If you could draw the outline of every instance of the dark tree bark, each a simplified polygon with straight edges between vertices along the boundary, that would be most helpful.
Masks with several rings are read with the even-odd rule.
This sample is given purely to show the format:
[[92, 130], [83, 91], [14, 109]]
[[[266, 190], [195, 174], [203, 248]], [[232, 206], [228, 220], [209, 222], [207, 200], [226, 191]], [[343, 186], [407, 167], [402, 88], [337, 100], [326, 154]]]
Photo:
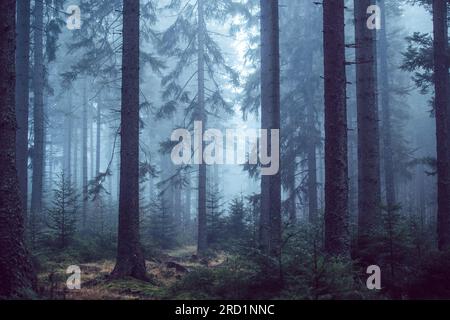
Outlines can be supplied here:
[[369, 29], [367, 25], [367, 8], [376, 1], [371, 0], [354, 0], [354, 7], [355, 31], [356, 40], [355, 44], [356, 48], [356, 82], [357, 104], [358, 142], [358, 244], [361, 250], [368, 245], [369, 238], [373, 231], [380, 214], [381, 197], [380, 180], [380, 160], [377, 87], [376, 38], [376, 30]]
[[[205, 53], [205, 31], [204, 8], [204, 4], [203, 0], [198, 0], [198, 78], [198, 104], [195, 119], [202, 122], [202, 137], [205, 129], [207, 120], [205, 110], [205, 80], [204, 76], [205, 66], [205, 61], [204, 57]], [[208, 248], [207, 237], [207, 224], [206, 201], [206, 196], [207, 172], [206, 164], [203, 163], [199, 165], [198, 184], [198, 245], [197, 250], [199, 255], [205, 254]], [[204, 147], [203, 139], [202, 141], [203, 147]]]
[[[308, 182], [307, 180], [308, 196], [308, 220], [313, 225], [317, 223], [318, 215], [318, 202], [317, 179], [317, 147], [320, 137], [316, 125], [316, 112], [314, 106], [314, 98], [316, 90], [314, 86], [315, 82], [313, 79], [314, 75], [313, 67], [314, 61], [314, 49], [311, 47], [306, 49], [305, 58], [305, 73], [307, 76], [304, 90], [305, 102], [307, 110], [307, 120], [310, 136], [308, 141], [307, 152]], [[315, 27], [315, 24], [318, 18], [315, 9], [308, 3], [306, 9], [307, 28], [310, 30]]]
[[123, 3], [123, 44], [122, 67], [121, 144], [120, 183], [119, 212], [118, 251], [116, 264], [111, 277], [120, 278], [128, 276], [147, 281], [145, 262], [140, 242], [139, 227], [139, 47], [140, 31], [139, 26], [140, 0], [128, 0]]
[[43, 32], [44, 28], [43, 18], [44, 14], [43, 1], [36, 1], [34, 9], [34, 59], [33, 82], [33, 94], [34, 104], [33, 117], [34, 141], [32, 161], [33, 172], [32, 175], [32, 189], [30, 217], [31, 235], [31, 241], [34, 243], [36, 231], [37, 215], [41, 215], [42, 209], [43, 185], [44, 159], [44, 72]]
[[434, 39], [434, 72], [435, 94], [435, 109], [437, 145], [437, 170], [438, 178], [438, 219], [437, 223], [438, 241], [438, 246], [441, 251], [450, 248], [450, 145], [450, 129], [449, 84], [449, 75], [448, 70], [449, 66], [448, 57], [448, 33], [447, 10], [447, 1], [433, 0], [433, 17]]
[[383, 160], [386, 200], [386, 202], [388, 213], [392, 212], [396, 205], [395, 179], [393, 158], [392, 137], [391, 111], [389, 91], [390, 81], [389, 77], [388, 56], [387, 29], [385, 0], [379, 0], [379, 2], [381, 13], [381, 26], [379, 42], [380, 80], [382, 123]]
[[[260, 0], [261, 12], [261, 128], [268, 130], [268, 150], [272, 150], [271, 143], [271, 129], [280, 129], [280, 65], [279, 42], [279, 15], [278, 0]], [[281, 245], [281, 180], [280, 171], [276, 175], [271, 176], [267, 175], [261, 177], [261, 207], [260, 230], [260, 245], [262, 250], [266, 253], [275, 256], [280, 255]]]
[[344, 0], [324, 0], [323, 4], [324, 8], [323, 22], [324, 26], [324, 60], [325, 96], [325, 249], [328, 254], [335, 255], [350, 256], [350, 239], [348, 205], [348, 166], [347, 141], [346, 87], [344, 17]]
[[24, 244], [24, 222], [16, 166], [16, 131], [17, 127], [15, 109], [15, 28], [16, 0], [2, 0], [0, 4], [0, 28], [2, 34], [0, 38], [0, 167], [0, 197], [1, 201], [0, 210], [0, 297], [9, 298], [29, 298], [33, 293], [36, 280], [29, 256]]
[[24, 214], [26, 218], [28, 203], [28, 130], [29, 108], [29, 93], [30, 55], [30, 19], [31, 13], [30, 4], [30, 0], [17, 1], [17, 22], [16, 75], [16, 93], [15, 91], [16, 101], [17, 132], [16, 139], [16, 152], [17, 170]]

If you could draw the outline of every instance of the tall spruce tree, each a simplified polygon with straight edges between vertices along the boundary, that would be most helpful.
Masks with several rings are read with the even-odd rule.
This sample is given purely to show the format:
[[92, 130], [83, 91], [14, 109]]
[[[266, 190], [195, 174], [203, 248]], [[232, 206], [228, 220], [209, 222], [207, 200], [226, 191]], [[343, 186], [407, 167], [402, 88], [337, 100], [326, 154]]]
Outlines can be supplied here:
[[130, 0], [123, 3], [123, 33], [122, 74], [121, 140], [120, 185], [118, 247], [116, 265], [112, 273], [113, 278], [119, 278], [128, 276], [147, 281], [145, 262], [140, 242], [139, 227], [139, 104], [139, 58], [140, 30], [139, 26], [140, 0]]
[[367, 9], [376, 2], [372, 0], [354, 0], [355, 31], [356, 63], [357, 118], [358, 126], [358, 243], [361, 249], [365, 248], [368, 244], [368, 240], [373, 232], [380, 214], [381, 195], [380, 180], [380, 162], [379, 129], [377, 86], [376, 34], [375, 26], [370, 29], [367, 24], [368, 18]]
[[438, 228], [438, 247], [442, 250], [450, 248], [450, 94], [448, 38], [448, 5], [446, 1], [433, 0], [432, 5], [433, 14], [434, 52], [434, 73], [435, 95], [435, 110], [436, 126], [437, 148], [438, 210], [437, 226]]
[[[219, 46], [214, 37], [214, 31], [210, 30], [208, 23], [214, 21], [225, 22], [228, 17], [240, 8], [239, 4], [229, 0], [210, 1], [200, 0], [195, 2], [188, 0], [186, 2], [172, 1], [167, 5], [165, 9], [178, 10], [176, 19], [163, 34], [162, 38], [161, 53], [175, 59], [175, 67], [161, 80], [164, 87], [163, 98], [165, 102], [158, 112], [158, 117], [170, 117], [178, 111], [183, 110], [187, 115], [186, 127], [191, 128], [196, 121], [202, 122], [202, 134], [206, 129], [209, 115], [216, 115], [221, 111], [231, 113], [232, 108], [223, 96], [223, 89], [220, 84], [222, 78], [217, 74], [225, 74], [225, 78], [231, 80], [233, 84], [237, 85], [237, 75], [227, 64]], [[199, 255], [205, 254], [208, 248], [207, 237], [207, 216], [206, 212], [207, 168], [206, 164], [202, 163], [198, 165], [198, 195], [197, 199], [198, 217], [198, 242], [197, 247]], [[195, 88], [192, 93], [192, 81], [197, 80]], [[201, 153], [204, 146], [202, 138], [202, 146], [197, 152]], [[195, 67], [189, 68], [192, 63]]]
[[[268, 134], [268, 150], [272, 150], [271, 145], [271, 129], [280, 130], [280, 61], [279, 38], [279, 5], [277, 0], [267, 1], [261, 0], [260, 4], [261, 8], [261, 128], [267, 130]], [[260, 229], [260, 245], [263, 251], [267, 254], [277, 256], [280, 254], [281, 246], [281, 223], [281, 176], [279, 171], [277, 174], [271, 176], [267, 175], [261, 177], [261, 206]]]
[[56, 245], [59, 249], [63, 249], [69, 246], [75, 235], [76, 231], [76, 227], [78, 206], [78, 196], [70, 180], [62, 172], [59, 176], [54, 189], [54, 197], [52, 205], [48, 212], [47, 223], [49, 230], [49, 234], [53, 239]]
[[16, 166], [16, 131], [17, 127], [15, 111], [15, 75], [16, 13], [16, 1], [12, 0], [0, 1], [0, 27], [3, 32], [0, 42], [0, 169], [0, 197], [1, 201], [0, 212], [0, 297], [9, 298], [30, 298], [36, 286], [36, 279], [29, 256], [25, 246], [24, 235], [24, 212], [20, 195]]
[[425, 0], [415, 1], [433, 13], [433, 38], [430, 34], [417, 32], [407, 38], [409, 44], [407, 50], [403, 53], [404, 57], [402, 69], [414, 73], [413, 79], [423, 95], [427, 94], [434, 86], [434, 98], [431, 102], [436, 123], [436, 133], [437, 155], [436, 160], [429, 159], [425, 162], [431, 162], [436, 171], [437, 177], [437, 222], [438, 246], [442, 251], [449, 246], [450, 240], [450, 192], [450, 170], [449, 153], [450, 147], [449, 143], [450, 131], [449, 84], [448, 61], [448, 14], [449, 10], [448, 5], [445, 1]]
[[350, 238], [348, 204], [348, 185], [347, 126], [346, 95], [346, 74], [344, 22], [345, 5], [343, 0], [325, 0], [323, 4], [324, 14], [323, 18], [324, 42], [325, 118], [325, 249], [328, 254], [350, 256]]
[[[319, 61], [322, 43], [322, 31], [313, 29], [313, 24], [320, 19], [320, 7], [309, 3], [293, 2], [289, 4], [289, 10], [282, 10], [281, 27], [284, 31], [281, 35], [282, 76], [281, 106], [282, 146], [282, 151], [281, 155], [283, 164], [281, 169], [283, 186], [289, 191], [289, 204], [288, 209], [291, 222], [295, 222], [297, 214], [296, 209], [296, 202], [299, 198], [301, 203], [306, 197], [308, 204], [308, 221], [313, 224], [317, 222], [318, 214], [318, 190], [317, 171], [318, 167], [317, 150], [321, 143], [321, 133], [318, 126], [321, 115], [319, 106], [322, 101], [321, 92], [321, 83], [322, 65]], [[297, 21], [302, 14], [301, 23]], [[306, 170], [307, 178], [302, 176]], [[291, 41], [295, 37], [299, 41]]]
[[18, 130], [17, 129], [16, 148], [17, 166], [19, 182], [22, 200], [22, 207], [25, 213], [27, 212], [28, 202], [28, 124], [29, 116], [30, 64], [30, 33], [31, 5], [30, 0], [17, 1], [17, 27], [16, 72], [16, 111]]
[[35, 1], [33, 16], [34, 35], [33, 48], [34, 55], [33, 60], [33, 126], [33, 137], [32, 166], [33, 170], [32, 175], [32, 189], [30, 215], [31, 241], [34, 243], [37, 231], [37, 226], [39, 217], [42, 212], [43, 184], [44, 166], [44, 138], [45, 134], [44, 125], [44, 87], [45, 83], [44, 50], [44, 1]]
[[390, 76], [388, 65], [388, 51], [387, 30], [388, 26], [386, 21], [387, 17], [385, 0], [381, 0], [379, 1], [381, 13], [381, 26], [378, 50], [379, 50], [380, 84], [379, 83], [381, 100], [380, 99], [381, 107], [383, 154], [383, 167], [385, 184], [386, 204], [389, 211], [392, 211], [396, 205], [396, 198], [395, 181], [393, 157], [392, 134], [391, 103], [389, 94]]

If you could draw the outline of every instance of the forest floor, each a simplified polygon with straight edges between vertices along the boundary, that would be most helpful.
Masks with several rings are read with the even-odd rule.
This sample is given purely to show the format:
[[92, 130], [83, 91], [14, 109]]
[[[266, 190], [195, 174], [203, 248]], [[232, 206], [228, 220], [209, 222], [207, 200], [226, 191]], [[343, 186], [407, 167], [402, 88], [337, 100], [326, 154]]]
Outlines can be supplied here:
[[146, 261], [147, 271], [151, 278], [150, 283], [134, 279], [110, 280], [109, 276], [115, 265], [115, 260], [106, 260], [89, 263], [80, 264], [81, 274], [81, 290], [68, 290], [66, 282], [70, 275], [65, 273], [67, 266], [59, 264], [54, 264], [46, 271], [39, 274], [39, 284], [41, 293], [51, 299], [84, 300], [152, 300], [171, 299], [170, 288], [193, 270], [197, 268], [214, 268], [223, 264], [227, 258], [224, 253], [220, 253], [210, 260], [196, 258], [196, 246], [189, 246], [178, 249], [164, 252], [156, 258]]

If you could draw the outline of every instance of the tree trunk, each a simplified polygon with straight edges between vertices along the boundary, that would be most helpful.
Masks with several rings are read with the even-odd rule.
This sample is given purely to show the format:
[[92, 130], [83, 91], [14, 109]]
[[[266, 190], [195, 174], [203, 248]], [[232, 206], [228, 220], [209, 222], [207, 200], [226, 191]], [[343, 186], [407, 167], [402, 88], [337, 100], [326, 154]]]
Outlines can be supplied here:
[[297, 224], [297, 220], [296, 199], [296, 184], [295, 165], [291, 164], [288, 168], [289, 171], [287, 179], [289, 197], [288, 200], [288, 208], [289, 220], [290, 224], [295, 225]]
[[392, 139], [391, 112], [389, 90], [390, 85], [389, 80], [388, 53], [386, 14], [385, 0], [379, 0], [379, 2], [381, 13], [381, 26], [379, 44], [380, 63], [381, 87], [381, 100], [382, 126], [383, 156], [384, 174], [385, 182], [386, 202], [388, 213], [392, 212], [396, 205], [395, 177], [394, 170]]
[[143, 280], [148, 280], [144, 258], [140, 242], [139, 227], [139, 104], [139, 45], [140, 31], [139, 26], [140, 0], [129, 0], [123, 2], [123, 43], [122, 68], [121, 147], [120, 182], [118, 248], [116, 265], [112, 273], [113, 278], [120, 278], [129, 276]]
[[79, 121], [78, 119], [74, 119], [73, 123], [74, 127], [73, 132], [73, 158], [71, 172], [73, 172], [72, 176], [73, 184], [74, 188], [78, 190], [78, 160], [79, 140], [79, 136], [78, 132], [79, 130], [78, 125], [79, 127]]
[[187, 184], [185, 188], [186, 192], [185, 206], [183, 222], [184, 234], [186, 235], [188, 231], [189, 229], [190, 231], [191, 219], [191, 175], [192, 174], [188, 173], [187, 182]]
[[220, 178], [219, 165], [217, 164], [216, 163], [213, 167], [213, 180], [215, 185], [219, 186], [220, 182]]
[[16, 68], [16, 90], [15, 94], [16, 100], [17, 133], [16, 138], [16, 152], [17, 170], [21, 195], [23, 212], [26, 219], [28, 203], [28, 129], [29, 107], [29, 100], [30, 46], [30, 17], [31, 13], [30, 4], [30, 0], [25, 0], [17, 2], [17, 29]]
[[[83, 85], [83, 93], [82, 130], [82, 232], [86, 231], [87, 225], [87, 220], [88, 190], [88, 150], [87, 146], [88, 142], [88, 128], [87, 93], [86, 82]], [[86, 78], [84, 81], [87, 81]]]
[[348, 166], [349, 178], [348, 182], [349, 186], [349, 196], [348, 207], [350, 223], [352, 227], [352, 231], [350, 232], [357, 234], [358, 212], [358, 173], [357, 164], [358, 166], [357, 155], [358, 150], [357, 145], [357, 130], [352, 129], [357, 127], [357, 122], [356, 101], [351, 101], [353, 102], [347, 105], [347, 116], [348, 126], [353, 130], [349, 130], [348, 139]]
[[36, 280], [29, 256], [24, 244], [24, 222], [19, 189], [19, 183], [16, 168], [16, 139], [15, 88], [15, 25], [16, 0], [2, 0], [0, 4], [0, 26], [2, 33], [0, 40], [0, 159], [0, 197], [1, 201], [0, 210], [0, 297], [9, 298], [29, 298], [36, 284]]
[[46, 165], [44, 167], [45, 176], [44, 185], [44, 189], [43, 193], [46, 195], [47, 191], [52, 190], [53, 177], [54, 169], [54, 145], [52, 135], [49, 131], [48, 132], [47, 130], [46, 135], [45, 144], [49, 147], [44, 149]]
[[[95, 168], [95, 172], [92, 179], [96, 179], [100, 173], [100, 155], [101, 147], [100, 143], [101, 137], [101, 101], [99, 101], [97, 105], [96, 116], [96, 145], [95, 152], [96, 158], [95, 162], [96, 166]], [[103, 213], [103, 209], [100, 200], [100, 193], [95, 200], [95, 212], [99, 215], [101, 236], [103, 235], [104, 225]]]
[[89, 112], [88, 116], [89, 126], [89, 151], [90, 155], [89, 156], [90, 176], [90, 180], [93, 180], [95, 175], [94, 168], [95, 151], [94, 144], [94, 120], [92, 112]]
[[319, 158], [319, 172], [318, 177], [319, 183], [324, 186], [322, 187], [321, 187], [319, 191], [320, 199], [320, 207], [324, 212], [325, 206], [325, 159], [324, 148], [319, 148], [318, 152]]
[[32, 163], [33, 170], [32, 177], [31, 216], [30, 215], [31, 239], [32, 243], [34, 243], [37, 230], [37, 215], [41, 215], [42, 209], [43, 185], [44, 159], [44, 103], [43, 99], [44, 81], [44, 67], [43, 44], [43, 28], [44, 30], [43, 17], [44, 13], [42, 1], [36, 1], [34, 9], [34, 47], [33, 94], [34, 104], [33, 117], [34, 141]]
[[175, 186], [174, 189], [174, 220], [176, 228], [177, 233], [181, 231], [182, 229], [182, 207], [181, 198], [183, 190], [184, 189], [180, 186]]
[[70, 92], [69, 93], [67, 109], [65, 110], [64, 123], [64, 148], [63, 152], [64, 174], [65, 179], [67, 179], [69, 186], [71, 183], [71, 159], [72, 151], [73, 131], [72, 127], [73, 127], [72, 101], [72, 96]]
[[174, 207], [173, 187], [172, 183], [171, 178], [173, 176], [174, 172], [173, 168], [174, 166], [168, 154], [161, 154], [160, 161], [161, 163], [160, 168], [161, 166], [162, 176], [161, 175], [162, 181], [168, 182], [164, 184], [164, 188], [162, 189], [163, 193], [163, 201], [168, 213], [173, 219]]
[[[198, 109], [196, 112], [196, 121], [201, 121], [202, 125], [202, 138], [206, 125], [205, 100], [205, 83], [204, 75], [205, 63], [204, 59], [205, 49], [205, 31], [204, 8], [204, 0], [198, 0]], [[197, 250], [198, 255], [204, 255], [208, 249], [207, 236], [207, 223], [206, 202], [206, 198], [207, 170], [206, 166], [203, 162], [199, 164], [198, 185], [198, 245]], [[201, 143], [203, 144], [202, 150], [204, 150], [203, 138]]]
[[148, 182], [148, 192], [149, 202], [153, 202], [152, 201], [154, 198], [154, 178], [151, 176], [150, 175]]
[[380, 214], [380, 207], [381, 203], [380, 192], [380, 172], [379, 125], [377, 96], [376, 53], [376, 30], [372, 30], [367, 27], [367, 8], [376, 1], [371, 0], [354, 0], [354, 7], [355, 28], [356, 44], [356, 80], [357, 102], [358, 142], [358, 244], [361, 250], [368, 245], [369, 237], [373, 232]]
[[350, 239], [348, 205], [348, 171], [347, 138], [346, 91], [345, 48], [344, 23], [344, 0], [324, 0], [324, 15], [323, 19], [324, 29], [324, 58], [325, 100], [325, 249], [328, 254], [335, 255], [350, 256]]
[[[315, 75], [313, 70], [314, 60], [314, 48], [306, 48], [305, 72], [308, 76], [306, 84], [312, 84], [305, 86], [304, 92], [306, 108], [307, 108], [307, 120], [310, 134], [307, 149], [308, 184], [308, 219], [311, 224], [316, 224], [318, 216], [318, 202], [317, 179], [317, 156], [316, 154], [318, 142], [320, 138], [319, 133], [316, 127], [316, 112], [314, 106], [314, 98], [316, 90], [314, 86], [314, 79]], [[311, 30], [319, 17], [317, 17], [316, 10], [311, 5], [307, 4], [306, 8], [307, 20], [307, 28]], [[309, 40], [314, 42], [314, 39]]]
[[[260, 0], [261, 12], [261, 128], [268, 130], [268, 150], [272, 150], [271, 143], [271, 129], [280, 129], [280, 66], [279, 43], [279, 15], [278, 0]], [[281, 248], [281, 184], [280, 171], [274, 176], [265, 175], [261, 177], [261, 208], [260, 231], [260, 241], [261, 249], [267, 254], [274, 256], [279, 256]]]
[[97, 106], [96, 123], [96, 164], [95, 175], [98, 176], [100, 172], [100, 159], [101, 153], [101, 101], [100, 101]]
[[[317, 185], [317, 171], [316, 148], [316, 143], [310, 140], [308, 147], [308, 155], [307, 153], [308, 161], [308, 219], [311, 224], [316, 224], [318, 216], [318, 208]], [[310, 119], [307, 121], [313, 121], [315, 120]], [[310, 122], [310, 126], [312, 123]]]
[[449, 76], [448, 69], [449, 65], [448, 60], [448, 33], [447, 10], [447, 1], [433, 0], [433, 16], [434, 38], [434, 72], [435, 94], [435, 113], [437, 133], [437, 157], [438, 189], [438, 219], [437, 223], [438, 241], [438, 246], [441, 251], [450, 248], [450, 157], [449, 140], [450, 136], [449, 97]]

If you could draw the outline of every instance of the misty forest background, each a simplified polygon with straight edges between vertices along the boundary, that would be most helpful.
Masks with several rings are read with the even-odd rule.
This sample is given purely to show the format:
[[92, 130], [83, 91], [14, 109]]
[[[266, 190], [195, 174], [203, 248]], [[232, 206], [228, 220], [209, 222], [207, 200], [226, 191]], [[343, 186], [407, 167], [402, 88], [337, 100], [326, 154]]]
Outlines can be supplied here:
[[[450, 99], [448, 35], [449, 2], [445, 0], [326, 0], [321, 1], [303, 0], [140, 0], [2, 0], [0, 6], [0, 100], [0, 296], [4, 298], [84, 299], [386, 299], [450, 298]], [[279, 175], [261, 177], [259, 165], [174, 165], [170, 159], [172, 130], [179, 128], [193, 129], [193, 121], [203, 121], [206, 128], [250, 128], [281, 129], [281, 162]], [[381, 266], [383, 290], [368, 290], [366, 268], [371, 265]], [[66, 269], [73, 264], [82, 268], [81, 290], [68, 290]], [[369, 29], [367, 8], [375, 3], [380, 7], [381, 29]], [[70, 5], [80, 6], [81, 28], [76, 30], [65, 9]]]

